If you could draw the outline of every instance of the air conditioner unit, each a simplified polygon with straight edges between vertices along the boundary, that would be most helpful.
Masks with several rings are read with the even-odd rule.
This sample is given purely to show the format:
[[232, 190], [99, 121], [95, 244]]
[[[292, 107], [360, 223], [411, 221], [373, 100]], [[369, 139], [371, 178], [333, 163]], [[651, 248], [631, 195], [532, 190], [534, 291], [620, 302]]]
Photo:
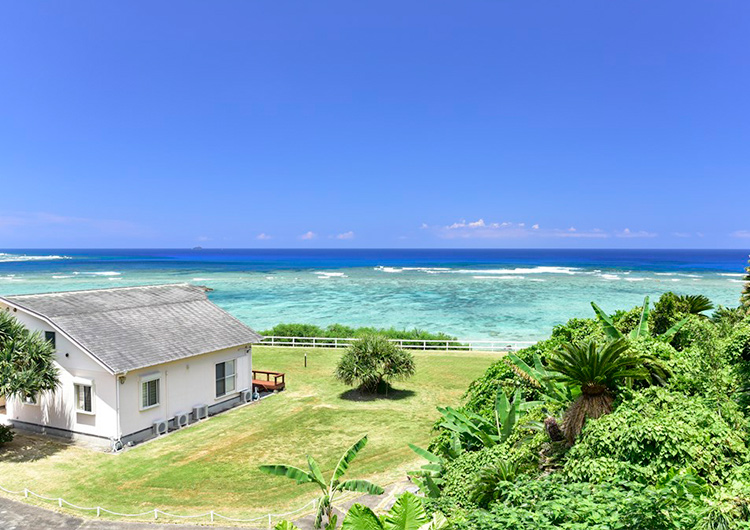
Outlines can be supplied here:
[[158, 435], [157, 436], [165, 434], [168, 432], [168, 420], [161, 420], [155, 421], [152, 425], [154, 434]]
[[241, 403], [248, 403], [253, 401], [253, 394], [252, 390], [242, 390], [240, 393], [240, 399]]
[[208, 405], [198, 405], [193, 408], [193, 419], [198, 420], [203, 419], [208, 417]]
[[189, 424], [189, 420], [190, 418], [189, 413], [178, 413], [174, 418], [174, 423], [177, 428], [181, 428], [185, 427]]

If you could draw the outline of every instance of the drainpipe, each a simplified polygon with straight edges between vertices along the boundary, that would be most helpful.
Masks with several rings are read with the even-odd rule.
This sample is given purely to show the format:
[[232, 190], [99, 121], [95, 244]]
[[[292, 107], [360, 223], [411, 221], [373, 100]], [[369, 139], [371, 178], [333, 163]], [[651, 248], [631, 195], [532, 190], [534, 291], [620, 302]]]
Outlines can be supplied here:
[[121, 441], [122, 433], [121, 427], [120, 404], [120, 388], [121, 384], [120, 379], [125, 377], [125, 373], [115, 375], [116, 397], [116, 439], [113, 448], [116, 444], [116, 443]]

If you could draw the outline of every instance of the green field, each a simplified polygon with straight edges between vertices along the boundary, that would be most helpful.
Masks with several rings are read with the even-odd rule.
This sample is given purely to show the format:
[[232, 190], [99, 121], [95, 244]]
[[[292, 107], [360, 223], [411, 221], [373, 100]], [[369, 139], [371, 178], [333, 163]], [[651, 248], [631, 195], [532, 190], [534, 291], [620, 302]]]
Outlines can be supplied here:
[[[395, 384], [397, 391], [387, 399], [362, 399], [331, 377], [341, 350], [257, 347], [254, 351], [254, 368], [287, 372], [287, 390], [255, 404], [235, 409], [183, 430], [125, 451], [118, 455], [105, 454], [40, 437], [20, 436], [0, 450], [0, 485], [10, 489], [28, 488], [43, 495], [58, 497], [82, 506], [101, 506], [117, 512], [133, 513], [155, 508], [178, 514], [194, 514], [212, 510], [226, 515], [241, 518], [298, 508], [313, 498], [316, 490], [311, 485], [297, 486], [291, 481], [262, 474], [257, 469], [261, 463], [286, 463], [305, 466], [305, 454], [314, 455], [329, 474], [342, 452], [362, 435], [369, 434], [369, 442], [349, 471], [352, 478], [368, 478], [383, 485], [400, 479], [419, 460], [406, 444], [426, 445], [437, 414], [435, 406], [457, 404], [470, 381], [479, 376], [499, 355], [473, 352], [416, 352], [417, 374], [411, 381]], [[303, 353], [308, 353], [308, 368], [303, 368]]]

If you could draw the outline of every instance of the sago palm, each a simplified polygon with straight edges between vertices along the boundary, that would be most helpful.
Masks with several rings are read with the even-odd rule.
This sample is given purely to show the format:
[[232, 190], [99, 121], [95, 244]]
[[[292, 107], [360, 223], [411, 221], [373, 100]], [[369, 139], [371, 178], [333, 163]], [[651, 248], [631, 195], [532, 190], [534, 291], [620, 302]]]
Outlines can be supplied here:
[[345, 474], [351, 463], [358, 453], [367, 443], [367, 436], [365, 435], [345, 452], [339, 461], [335, 469], [331, 480], [327, 482], [323, 476], [319, 465], [311, 456], [307, 457], [309, 472], [293, 466], [283, 465], [266, 465], [260, 466], [260, 471], [273, 475], [286, 477], [295, 480], [297, 484], [314, 483], [318, 485], [322, 493], [319, 500], [315, 523], [315, 528], [320, 528], [324, 515], [329, 523], [334, 516], [333, 511], [333, 503], [335, 495], [341, 491], [361, 492], [375, 495], [379, 495], [385, 492], [383, 488], [365, 480], [352, 480], [340, 481], [341, 477]]
[[581, 394], [566, 411], [563, 422], [563, 429], [568, 443], [572, 444], [580, 433], [587, 419], [595, 419], [611, 412], [615, 389], [626, 380], [647, 379], [650, 375], [648, 370], [644, 367], [642, 359], [629, 355], [629, 345], [626, 339], [622, 338], [600, 345], [594, 342], [566, 344], [549, 359], [548, 368], [555, 373], [551, 377], [568, 385], [580, 387]]

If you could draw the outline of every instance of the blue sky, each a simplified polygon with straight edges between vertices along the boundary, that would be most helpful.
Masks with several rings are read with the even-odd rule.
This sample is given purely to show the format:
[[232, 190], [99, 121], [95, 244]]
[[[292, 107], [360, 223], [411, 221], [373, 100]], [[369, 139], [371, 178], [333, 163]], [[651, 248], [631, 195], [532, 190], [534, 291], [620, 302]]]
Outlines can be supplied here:
[[220, 1], [40, 2], [27, 0], [2, 4], [0, 29], [0, 248], [79, 247], [668, 247], [750, 248], [750, 4], [746, 0], [708, 1], [413, 1]]

